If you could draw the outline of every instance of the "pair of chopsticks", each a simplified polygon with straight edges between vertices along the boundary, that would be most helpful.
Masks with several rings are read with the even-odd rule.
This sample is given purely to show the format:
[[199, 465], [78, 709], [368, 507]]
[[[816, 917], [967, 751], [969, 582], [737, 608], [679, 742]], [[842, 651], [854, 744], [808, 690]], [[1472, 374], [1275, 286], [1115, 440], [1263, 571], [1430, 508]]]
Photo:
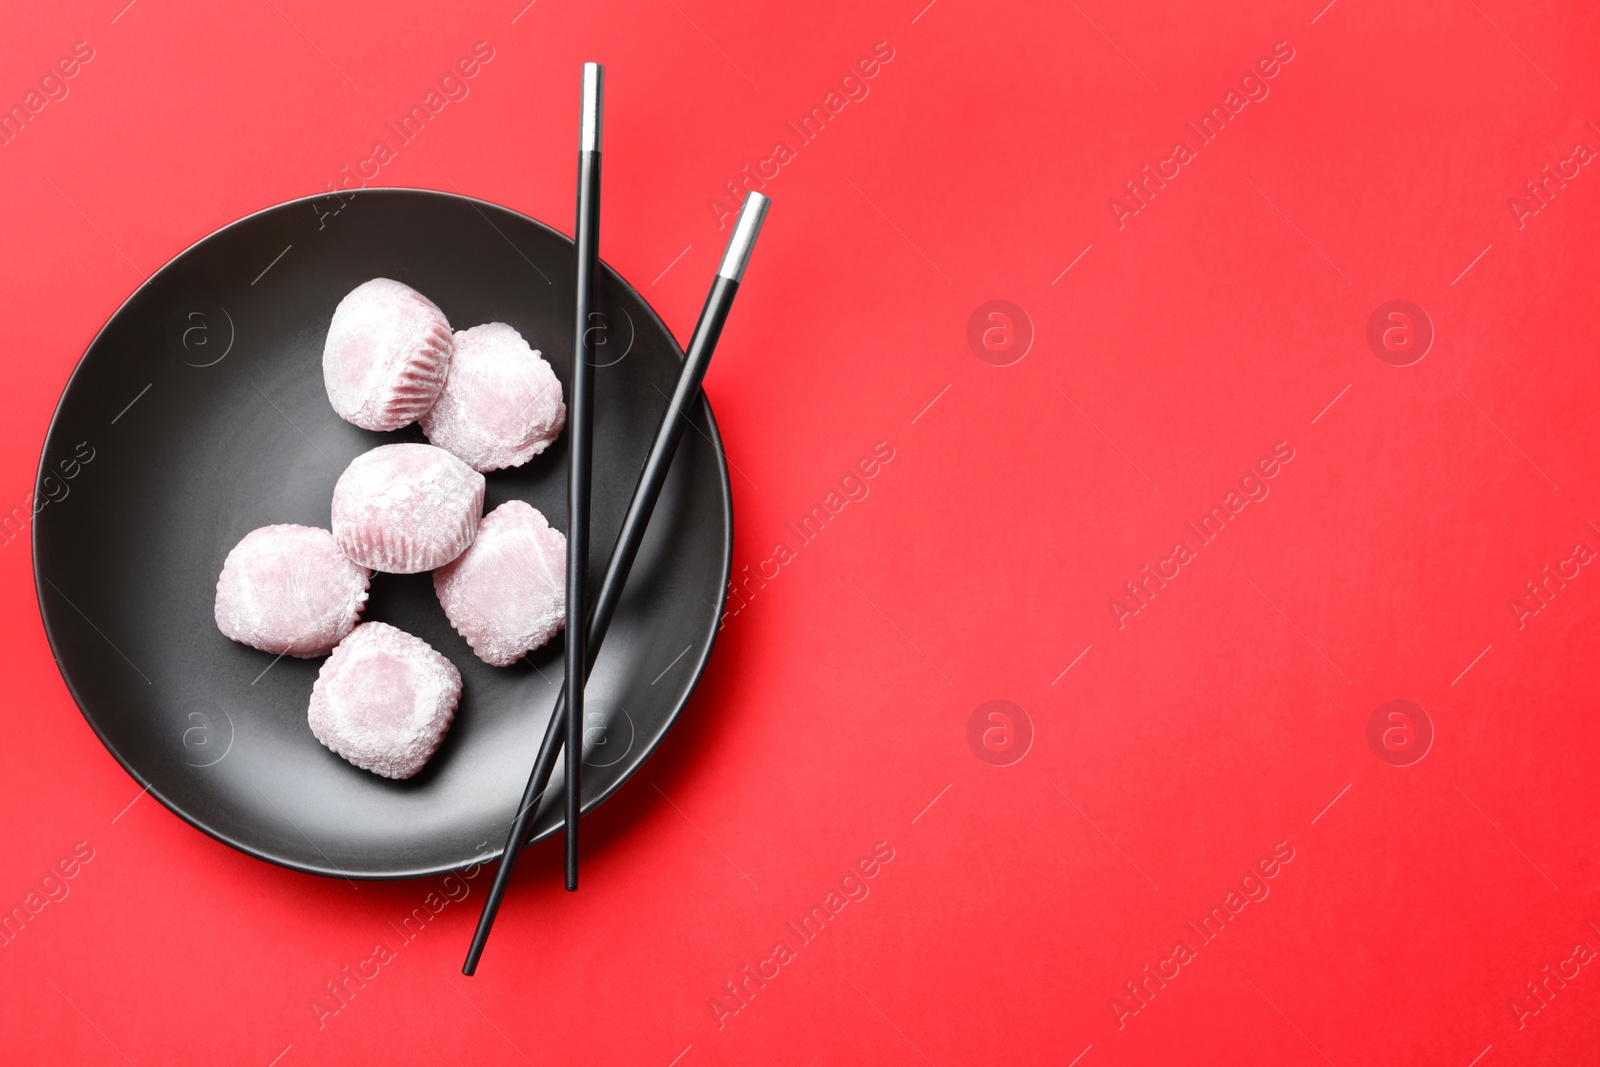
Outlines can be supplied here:
[[584, 65], [576, 230], [577, 278], [573, 383], [568, 403], [570, 524], [567, 543], [565, 683], [550, 719], [463, 967], [463, 975], [474, 974], [515, 864], [559, 755], [565, 749], [566, 889], [577, 889], [577, 833], [580, 813], [584, 685], [617, 606], [702, 382], [770, 203], [761, 193], [749, 192], [689, 344], [676, 386], [664, 411], [592, 607], [586, 603], [585, 571], [589, 553], [588, 536], [592, 450], [593, 368], [587, 338], [594, 306], [597, 269], [603, 76], [600, 64]]

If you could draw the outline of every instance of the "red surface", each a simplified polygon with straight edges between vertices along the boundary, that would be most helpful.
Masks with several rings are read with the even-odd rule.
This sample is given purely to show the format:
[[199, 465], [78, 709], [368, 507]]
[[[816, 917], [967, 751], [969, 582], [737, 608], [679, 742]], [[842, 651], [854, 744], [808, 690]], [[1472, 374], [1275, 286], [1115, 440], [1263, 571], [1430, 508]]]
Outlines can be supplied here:
[[[94, 54], [0, 153], [8, 417], [0, 427], [0, 492], [24, 506], [58, 391], [96, 329], [143, 278], [194, 240], [242, 214], [327, 187], [481, 40], [494, 57], [375, 181], [472, 193], [570, 229], [579, 62], [608, 63], [605, 254], [686, 337], [725, 239], [707, 202], [786, 139], [770, 221], [707, 384], [736, 466], [737, 566], [759, 569], [681, 726], [592, 824], [582, 893], [565, 895], [552, 846], [524, 859], [478, 978], [457, 973], [486, 880], [353, 886], [272, 868], [209, 840], [145, 797], [95, 740], [58, 678], [37, 617], [26, 537], [0, 547], [6, 742], [0, 748], [0, 906], [44, 905], [0, 951], [0, 1060], [57, 1063], [926, 1063], [1568, 1064], [1593, 1058], [1600, 1008], [1597, 792], [1600, 577], [1579, 559], [1600, 547], [1594, 246], [1600, 235], [1600, 170], [1567, 159], [1600, 146], [1599, 22], [1585, 4], [1341, 0], [1136, 10], [1099, 0], [1006, 9], [954, 0], [770, 8], [692, 0], [352, 6], [102, 0], [78, 8], [14, 5], [0, 40], [1, 99], [16, 102], [81, 40]], [[1108, 201], [1198, 121], [1280, 42], [1292, 59], [1121, 228]], [[1368, 315], [1394, 298], [1422, 306], [1437, 335], [1420, 363], [1389, 366], [1366, 343]], [[967, 346], [968, 316], [995, 298], [1025, 308], [1035, 339], [1019, 363], [994, 367]], [[1368, 744], [1368, 718], [1395, 698], [1420, 705], [1435, 735], [1422, 761], [1395, 767]], [[1033, 738], [1022, 760], [997, 767], [968, 746], [969, 718], [992, 699], [1025, 708]], [[789, 529], [878, 446], [894, 457], [804, 546]], [[876, 848], [892, 857], [809, 944], [789, 928]], [[1208, 545], [1186, 530], [1276, 448], [1287, 461]], [[890, 55], [811, 144], [787, 129], [876, 48]], [[1110, 601], [1147, 566], [1178, 572], [1121, 626]], [[1577, 170], [1536, 214], [1508, 206], [1547, 165]], [[1546, 567], [1577, 570], [1537, 613], [1509, 606]], [[28, 896], [76, 846], [90, 858], [46, 900]], [[411, 910], [460, 892], [408, 943], [394, 933]], [[1207, 944], [1186, 925], [1231, 902], [1242, 910]], [[777, 974], [735, 1001], [726, 988], [745, 968]], [[327, 1001], [345, 966], [377, 975]]]

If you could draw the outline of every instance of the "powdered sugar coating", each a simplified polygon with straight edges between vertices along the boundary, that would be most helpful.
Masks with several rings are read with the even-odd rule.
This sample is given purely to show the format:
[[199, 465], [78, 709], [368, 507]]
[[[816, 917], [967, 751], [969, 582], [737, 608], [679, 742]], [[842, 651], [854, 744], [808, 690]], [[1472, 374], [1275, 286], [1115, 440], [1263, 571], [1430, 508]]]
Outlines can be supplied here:
[[325, 655], [355, 627], [367, 599], [371, 571], [348, 558], [328, 530], [284, 523], [251, 530], [228, 554], [218, 580], [214, 614], [219, 630], [231, 639], [272, 654], [309, 658]]
[[333, 537], [350, 559], [364, 566], [390, 573], [415, 573], [434, 569], [455, 559], [475, 538], [483, 504], [486, 478], [446, 451], [428, 444], [398, 443], [372, 449], [353, 460], [335, 485], [332, 502]]
[[529, 650], [542, 646], [565, 625], [566, 537], [551, 526], [539, 511], [523, 501], [512, 500], [483, 517], [473, 544], [452, 563], [434, 572], [434, 587], [448, 619], [481, 660], [495, 666], [509, 666]]
[[337, 647], [323, 666], [313, 687], [307, 717], [312, 732], [322, 744], [356, 766], [388, 778], [403, 779], [414, 776], [439, 747], [454, 718], [462, 690], [462, 679], [455, 665], [421, 639], [380, 621], [358, 625]]
[[566, 412], [561, 385], [549, 363], [511, 325], [495, 322], [454, 333], [454, 353], [446, 383], [435, 404], [421, 418], [421, 427], [431, 442], [448, 450], [480, 472], [521, 465], [544, 450], [563, 430]]
[[341, 417], [365, 429], [383, 431], [397, 429], [413, 422], [434, 405], [446, 381], [454, 343], [447, 319], [435, 304], [410, 287], [391, 279], [375, 278], [353, 289], [337, 306], [325, 341], [323, 367], [325, 385], [332, 406]]

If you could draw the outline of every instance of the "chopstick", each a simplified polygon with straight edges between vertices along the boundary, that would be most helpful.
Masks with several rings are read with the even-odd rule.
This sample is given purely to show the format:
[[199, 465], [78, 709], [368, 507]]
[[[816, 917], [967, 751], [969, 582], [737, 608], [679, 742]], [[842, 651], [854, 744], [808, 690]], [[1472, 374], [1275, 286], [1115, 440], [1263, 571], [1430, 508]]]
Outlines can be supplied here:
[[[731, 307], [770, 203], [766, 197], [751, 191], [741, 210], [723, 260], [689, 344], [677, 384], [666, 407], [609, 560], [589, 624], [586, 649], [591, 667], [604, 639], [670, 467], [678, 443]], [[568, 706], [564, 689], [555, 705], [462, 970], [470, 977], [479, 962], [515, 863], [524, 844], [562, 745]]]
[[586, 575], [588, 563], [592, 459], [593, 365], [587, 341], [594, 309], [598, 258], [603, 81], [603, 67], [591, 62], [583, 66], [575, 240], [577, 263], [573, 374], [567, 426], [569, 435], [569, 527], [567, 543], [565, 681], [569, 710], [566, 733], [565, 828], [566, 890], [575, 891], [578, 886], [578, 834], [581, 803], [581, 778], [584, 689], [588, 666], [585, 650], [587, 632]]

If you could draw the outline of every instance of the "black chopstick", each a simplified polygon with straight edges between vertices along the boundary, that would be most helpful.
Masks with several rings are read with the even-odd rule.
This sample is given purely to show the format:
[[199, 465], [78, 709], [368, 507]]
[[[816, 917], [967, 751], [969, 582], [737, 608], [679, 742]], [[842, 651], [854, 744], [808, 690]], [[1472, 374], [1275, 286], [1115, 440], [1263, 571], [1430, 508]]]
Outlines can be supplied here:
[[565, 682], [569, 708], [566, 743], [565, 822], [566, 890], [577, 890], [584, 692], [588, 663], [585, 653], [587, 609], [585, 584], [588, 561], [592, 458], [593, 364], [587, 340], [596, 299], [599, 230], [603, 69], [598, 63], [585, 63], [583, 69], [575, 239], [577, 263], [573, 375], [567, 427], [569, 435], [569, 527], [567, 544]]
[[[587, 653], [591, 667], [601, 646], [670, 468], [671, 461], [726, 320], [769, 205], [767, 197], [751, 192], [742, 208], [724, 258], [691, 339], [677, 384], [662, 417], [613, 550], [589, 621]], [[526, 843], [537, 807], [552, 774], [565, 730], [568, 695], [564, 689], [555, 706], [478, 923], [463, 969], [465, 976], [474, 974], [522, 846]]]

